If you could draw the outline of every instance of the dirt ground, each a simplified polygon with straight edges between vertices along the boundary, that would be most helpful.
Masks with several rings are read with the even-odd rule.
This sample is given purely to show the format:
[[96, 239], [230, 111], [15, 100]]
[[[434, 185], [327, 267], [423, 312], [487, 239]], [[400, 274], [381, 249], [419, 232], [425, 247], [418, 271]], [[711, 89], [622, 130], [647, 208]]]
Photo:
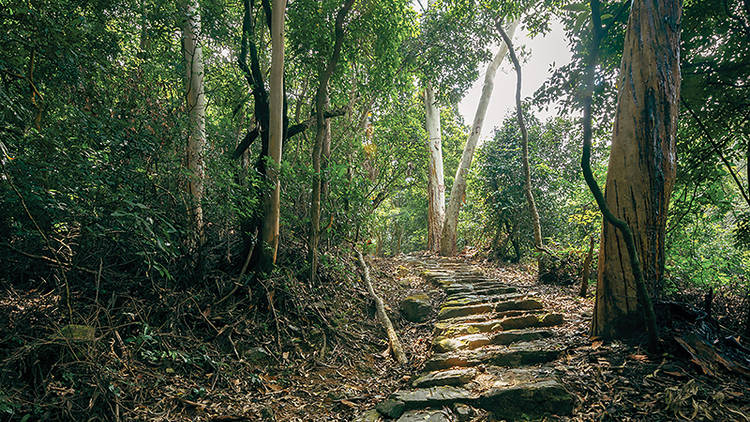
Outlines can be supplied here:
[[[94, 340], [70, 341], [57, 335], [68, 319], [54, 291], [18, 289], [6, 285], [0, 301], [0, 420], [38, 420], [243, 421], [349, 421], [399, 388], [405, 388], [429, 355], [433, 321], [417, 324], [405, 321], [398, 312], [398, 301], [413, 293], [427, 293], [436, 306], [442, 299], [442, 292], [424, 281], [416, 267], [398, 257], [370, 259], [375, 290], [383, 297], [410, 362], [402, 368], [389, 356], [386, 338], [376, 320], [372, 301], [353, 266], [341, 269], [321, 287], [286, 282], [282, 277], [263, 285], [264, 299], [243, 294], [217, 304], [218, 299], [190, 291], [177, 292], [164, 290], [153, 297], [117, 296], [98, 298], [94, 304], [82, 301], [73, 316], [96, 329]], [[565, 323], [559, 330], [567, 351], [555, 367], [564, 384], [578, 399], [573, 416], [554, 419], [569, 421], [666, 421], [681, 420], [750, 421], [750, 378], [724, 371], [708, 376], [671, 342], [673, 330], [665, 332], [662, 355], [650, 355], [637, 345], [592, 341], [588, 335], [594, 297], [578, 298], [576, 286], [538, 285], [531, 267], [517, 265], [501, 267], [477, 260], [487, 274], [541, 297], [548, 309], [566, 314]]]

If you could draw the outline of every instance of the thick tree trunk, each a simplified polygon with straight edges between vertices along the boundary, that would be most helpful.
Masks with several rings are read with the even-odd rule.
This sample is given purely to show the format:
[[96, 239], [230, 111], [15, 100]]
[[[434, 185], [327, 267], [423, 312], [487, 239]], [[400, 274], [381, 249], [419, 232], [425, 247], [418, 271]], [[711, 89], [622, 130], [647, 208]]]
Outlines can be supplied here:
[[283, 138], [284, 104], [284, 28], [286, 0], [275, 0], [273, 4], [271, 38], [272, 45], [271, 72], [270, 76], [269, 127], [269, 143], [268, 152], [272, 165], [266, 168], [266, 178], [272, 189], [264, 199], [264, 212], [260, 238], [262, 247], [267, 251], [261, 254], [262, 260], [259, 264], [264, 271], [270, 270], [276, 262], [278, 246], [280, 207], [280, 184], [278, 174], [278, 170], [281, 160]]
[[186, 97], [190, 123], [187, 150], [187, 167], [190, 174], [188, 184], [188, 192], [191, 198], [190, 218], [193, 225], [193, 233], [199, 244], [203, 243], [203, 220], [202, 201], [204, 189], [204, 151], [206, 139], [205, 122], [204, 69], [201, 44], [199, 38], [201, 31], [201, 24], [198, 0], [190, 0], [187, 5], [186, 12], [186, 19], [183, 31], [183, 54], [186, 64]]
[[335, 37], [332, 55], [325, 67], [321, 72], [318, 80], [319, 84], [316, 95], [316, 136], [312, 154], [313, 174], [311, 209], [311, 224], [308, 242], [310, 269], [310, 281], [315, 285], [318, 268], [318, 245], [320, 237], [321, 191], [322, 186], [321, 179], [321, 163], [327, 130], [325, 114], [329, 100], [328, 89], [328, 84], [339, 59], [344, 37], [344, 21], [355, 0], [347, 0], [337, 14], [335, 22]]
[[428, 249], [435, 252], [440, 251], [440, 240], [445, 214], [445, 192], [441, 135], [440, 112], [439, 108], [435, 101], [433, 88], [428, 81], [424, 87], [425, 117], [425, 124], [428, 136], [429, 163], [428, 184]]
[[[456, 233], [460, 209], [464, 199], [466, 188], [466, 180], [473, 157], [482, 129], [488, 105], [494, 86], [494, 80], [497, 70], [508, 51], [508, 45], [503, 43], [500, 47], [493, 60], [489, 65], [486, 72], [482, 92], [468, 139], [463, 151], [451, 190], [449, 203], [446, 210], [446, 214], [441, 236], [440, 247], [441, 255], [448, 256], [454, 255], [456, 251]], [[512, 38], [518, 22], [513, 22], [508, 27], [508, 32]]]
[[[600, 247], [596, 303], [591, 334], [606, 338], [619, 338], [633, 335], [643, 328], [646, 319], [648, 296], [658, 293], [663, 273], [664, 261], [664, 241], [669, 199], [675, 176], [675, 137], [679, 105], [680, 74], [679, 53], [681, 0], [634, 0], [627, 30], [618, 84], [619, 91], [606, 186], [606, 203], [611, 213], [629, 226], [634, 242], [637, 261], [631, 259], [625, 239], [626, 233], [607, 221], [603, 225], [602, 242]], [[633, 266], [638, 260], [642, 266], [642, 278]], [[638, 277], [644, 281], [639, 293]]]

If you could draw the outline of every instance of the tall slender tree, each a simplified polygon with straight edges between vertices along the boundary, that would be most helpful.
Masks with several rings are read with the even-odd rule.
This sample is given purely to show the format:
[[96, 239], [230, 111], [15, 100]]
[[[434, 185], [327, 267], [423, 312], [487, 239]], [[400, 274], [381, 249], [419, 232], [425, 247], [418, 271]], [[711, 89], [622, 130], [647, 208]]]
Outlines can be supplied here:
[[271, 33], [272, 51], [270, 75], [269, 128], [269, 140], [268, 153], [272, 165], [268, 166], [266, 170], [266, 177], [271, 186], [271, 191], [264, 198], [264, 213], [260, 239], [262, 247], [269, 250], [262, 255], [265, 262], [258, 263], [265, 269], [269, 269], [276, 261], [278, 245], [280, 206], [280, 185], [278, 171], [281, 159], [284, 130], [284, 31], [286, 0], [274, 0], [273, 4]]
[[[450, 199], [447, 209], [440, 242], [440, 253], [445, 256], [451, 256], [455, 254], [456, 248], [456, 236], [459, 213], [464, 199], [466, 188], [466, 181], [476, 147], [480, 137], [487, 109], [494, 87], [494, 80], [497, 70], [508, 52], [508, 44], [503, 42], [486, 70], [482, 92], [469, 136], [463, 150], [462, 156], [458, 166], [450, 194]], [[507, 32], [512, 37], [519, 21], [514, 21], [508, 25]]]
[[607, 338], [625, 337], [638, 333], [645, 323], [655, 326], [649, 296], [657, 292], [663, 275], [665, 230], [670, 196], [674, 182], [676, 166], [675, 138], [680, 96], [680, 25], [682, 0], [633, 0], [625, 39], [618, 83], [619, 89], [604, 201], [612, 218], [606, 218], [603, 224], [600, 250], [596, 302], [592, 325], [592, 334]]
[[186, 68], [186, 100], [189, 116], [189, 129], [186, 159], [187, 168], [190, 173], [187, 187], [191, 205], [190, 216], [193, 226], [194, 239], [200, 245], [203, 240], [203, 215], [202, 202], [204, 190], [204, 152], [206, 140], [205, 121], [205, 111], [206, 107], [204, 87], [204, 69], [202, 49], [200, 38], [201, 32], [201, 21], [198, 0], [188, 0], [185, 9], [186, 17], [182, 34], [182, 47]]
[[[532, 221], [535, 248], [539, 251], [546, 250], [543, 244], [540, 219], [536, 205], [531, 184], [531, 174], [529, 162], [528, 133], [525, 122], [521, 100], [522, 74], [520, 63], [515, 53], [511, 38], [499, 24], [498, 29], [504, 42], [508, 48], [509, 55], [513, 64], [517, 78], [515, 97], [516, 109], [516, 115], [521, 134], [521, 145], [522, 155], [521, 160], [524, 176], [524, 192], [529, 210], [529, 214]], [[542, 262], [540, 255], [539, 266], [540, 275], [542, 271], [541, 266]]]
[[312, 154], [313, 170], [313, 175], [311, 209], [311, 223], [308, 243], [310, 268], [310, 281], [315, 283], [318, 267], [318, 245], [320, 237], [321, 191], [322, 184], [321, 179], [321, 162], [326, 141], [327, 127], [326, 114], [329, 101], [328, 85], [339, 61], [345, 35], [344, 20], [354, 4], [354, 0], [346, 0], [337, 13], [334, 25], [334, 41], [333, 50], [331, 55], [318, 76], [318, 87], [315, 98], [315, 110], [316, 136]]
[[428, 172], [428, 249], [436, 252], [440, 250], [440, 239], [445, 217], [445, 191], [442, 146], [440, 116], [440, 112], [431, 83], [427, 81], [424, 87], [425, 125], [428, 136], [429, 163]]

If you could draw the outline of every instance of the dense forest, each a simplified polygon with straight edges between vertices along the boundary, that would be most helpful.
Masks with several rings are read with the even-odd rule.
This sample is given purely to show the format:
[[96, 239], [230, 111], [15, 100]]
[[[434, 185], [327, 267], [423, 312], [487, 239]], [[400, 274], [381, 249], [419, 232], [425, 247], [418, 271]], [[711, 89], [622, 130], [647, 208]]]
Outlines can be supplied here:
[[[0, 420], [148, 421], [299, 421], [682, 420], [750, 420], [750, 0], [177, 0], [0, 0], [0, 8], [0, 322]], [[524, 44], [548, 36], [559, 26], [571, 60], [550, 66], [541, 85], [525, 89], [535, 51]], [[482, 87], [470, 116], [459, 110], [474, 86]], [[513, 106], [493, 111], [491, 99], [502, 96]], [[512, 84], [497, 84], [498, 74], [512, 75]]]

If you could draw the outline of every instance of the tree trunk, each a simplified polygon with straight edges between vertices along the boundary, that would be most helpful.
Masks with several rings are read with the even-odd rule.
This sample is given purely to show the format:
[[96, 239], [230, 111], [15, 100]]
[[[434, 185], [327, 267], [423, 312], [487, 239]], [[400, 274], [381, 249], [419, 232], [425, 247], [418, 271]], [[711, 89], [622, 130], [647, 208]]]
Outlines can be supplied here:
[[[530, 216], [532, 221], [535, 248], [539, 251], [544, 250], [541, 232], [541, 224], [532, 189], [528, 154], [528, 134], [524, 119], [521, 99], [522, 73], [519, 60], [517, 58], [512, 44], [511, 37], [506, 34], [502, 27], [498, 24], [498, 28], [505, 43], [508, 46], [509, 54], [513, 63], [517, 77], [517, 83], [515, 97], [517, 119], [521, 133], [522, 159], [522, 166], [524, 174], [524, 193], [526, 198]], [[542, 266], [543, 262], [540, 255], [538, 270], [541, 277], [544, 271]]]
[[261, 245], [267, 251], [261, 254], [262, 259], [259, 265], [263, 271], [271, 270], [276, 261], [278, 246], [280, 207], [280, 185], [278, 172], [281, 160], [283, 138], [284, 132], [283, 128], [284, 112], [283, 106], [284, 100], [284, 28], [286, 0], [275, 0], [273, 4], [271, 38], [272, 45], [271, 70], [270, 74], [269, 129], [269, 143], [268, 152], [272, 164], [266, 168], [266, 178], [272, 189], [264, 199], [264, 210], [261, 237]]
[[445, 191], [441, 135], [440, 112], [439, 108], [435, 102], [434, 93], [431, 84], [427, 82], [424, 89], [425, 115], [425, 124], [428, 135], [429, 163], [428, 184], [428, 249], [435, 252], [440, 251], [440, 238], [445, 217]]
[[321, 189], [321, 164], [326, 134], [326, 123], [325, 112], [329, 100], [328, 91], [328, 84], [339, 59], [344, 37], [344, 20], [355, 0], [347, 0], [337, 14], [335, 21], [335, 37], [332, 55], [319, 76], [316, 98], [316, 136], [312, 154], [313, 174], [311, 209], [311, 225], [308, 243], [310, 267], [310, 282], [315, 284], [318, 270], [318, 246], [320, 235]]
[[582, 297], [586, 297], [589, 283], [590, 273], [591, 264], [593, 259], [593, 252], [596, 242], [595, 236], [591, 236], [589, 248], [586, 256], [584, 260], [582, 271], [581, 279], [581, 286], [578, 294]]
[[[466, 180], [473, 157], [474, 152], [480, 136], [489, 101], [494, 87], [494, 80], [497, 70], [508, 51], [508, 44], [503, 44], [499, 49], [493, 60], [489, 65], [486, 72], [482, 92], [468, 140], [463, 150], [462, 157], [455, 176], [450, 195], [450, 199], [447, 209], [440, 242], [440, 251], [442, 256], [453, 256], [456, 251], [456, 232], [460, 209], [464, 199], [466, 188]], [[508, 25], [508, 31], [511, 37], [515, 31], [518, 21]]]
[[624, 221], [632, 234], [633, 246], [627, 245], [628, 232], [614, 225], [609, 218], [603, 225], [602, 242], [600, 247], [596, 302], [591, 334], [605, 338], [621, 338], [637, 334], [651, 317], [648, 310], [651, 296], [659, 291], [664, 268], [664, 242], [669, 200], [674, 183], [676, 162], [675, 151], [675, 137], [679, 105], [680, 74], [679, 53], [681, 0], [633, 1], [626, 35], [618, 83], [619, 91], [605, 193], [606, 206], [616, 218]]
[[183, 31], [183, 53], [186, 64], [186, 97], [189, 116], [189, 130], [187, 150], [187, 167], [190, 174], [188, 182], [188, 191], [191, 201], [190, 217], [193, 227], [193, 235], [199, 245], [203, 243], [203, 221], [202, 200], [204, 189], [204, 151], [206, 139], [205, 124], [204, 69], [201, 44], [199, 38], [201, 31], [201, 24], [198, 0], [190, 0], [187, 5], [186, 12], [186, 19]]

